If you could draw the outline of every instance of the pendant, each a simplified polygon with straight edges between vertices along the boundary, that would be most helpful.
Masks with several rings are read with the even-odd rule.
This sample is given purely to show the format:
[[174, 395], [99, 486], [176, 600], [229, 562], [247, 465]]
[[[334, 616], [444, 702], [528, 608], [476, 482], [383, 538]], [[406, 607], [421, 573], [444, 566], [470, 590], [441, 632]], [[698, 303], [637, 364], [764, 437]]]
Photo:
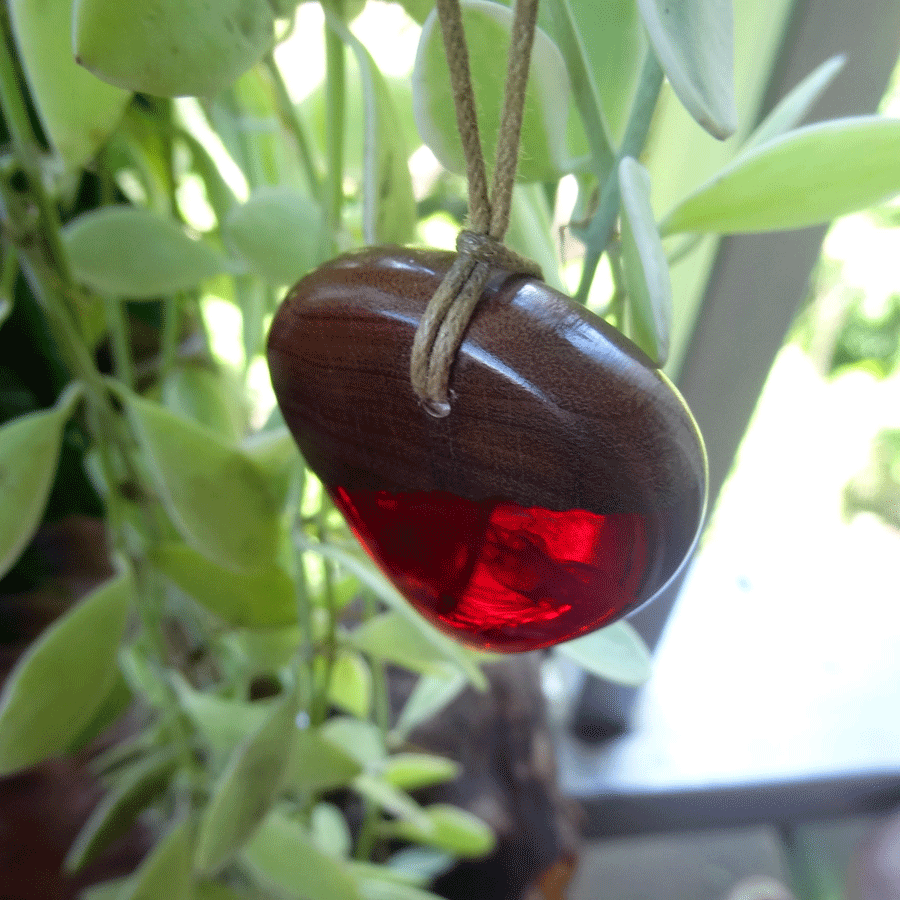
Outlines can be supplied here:
[[418, 322], [455, 256], [450, 252], [375, 247], [337, 258], [304, 277], [290, 292], [275, 316], [268, 339], [268, 359], [275, 393], [285, 419], [309, 467], [316, 473], [364, 548], [415, 608], [443, 631], [476, 648], [505, 652], [534, 650], [574, 638], [615, 621], [661, 591], [685, 564], [697, 540], [705, 508], [708, 472], [702, 439], [687, 405], [672, 384], [635, 345], [601, 319], [539, 280], [497, 269], [490, 277], [450, 372], [451, 413], [443, 419], [429, 415], [413, 391], [409, 377], [410, 352]]

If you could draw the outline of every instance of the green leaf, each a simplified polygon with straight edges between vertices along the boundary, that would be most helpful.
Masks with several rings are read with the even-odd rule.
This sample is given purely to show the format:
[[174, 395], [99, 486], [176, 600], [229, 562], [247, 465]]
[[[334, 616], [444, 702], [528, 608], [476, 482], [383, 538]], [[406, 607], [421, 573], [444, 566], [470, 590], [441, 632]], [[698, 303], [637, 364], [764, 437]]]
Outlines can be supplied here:
[[342, 858], [348, 857], [352, 849], [352, 837], [346, 820], [340, 809], [329, 803], [318, 803], [313, 809], [310, 816], [310, 837], [316, 847], [331, 856]]
[[368, 773], [362, 773], [354, 779], [352, 786], [355, 791], [377, 805], [386, 812], [414, 826], [417, 832], [427, 832], [431, 826], [430, 820], [421, 806], [412, 799], [409, 795], [386, 782]]
[[130, 882], [130, 886], [122, 894], [119, 900], [193, 900], [191, 862], [192, 844], [190, 827], [186, 821], [173, 827], [144, 860]]
[[94, 809], [69, 850], [64, 863], [66, 871], [74, 872], [91, 862], [115, 840], [127, 831], [135, 821], [140, 813], [150, 806], [164, 791], [177, 767], [182, 752], [177, 746], [166, 746], [141, 759], [118, 776], [117, 780]]
[[121, 900], [124, 891], [130, 887], [130, 879], [126, 878], [119, 878], [93, 885], [81, 891], [78, 895], [78, 900]]
[[371, 767], [381, 763], [386, 753], [380, 730], [373, 723], [349, 717], [338, 716], [327, 720], [318, 731], [323, 737], [338, 747], [346, 754], [355, 759], [362, 767]]
[[467, 685], [467, 681], [461, 673], [451, 671], [438, 675], [421, 677], [398, 717], [397, 723], [391, 734], [392, 743], [399, 744], [406, 740], [415, 728], [432, 718], [457, 698]]
[[94, 156], [118, 122], [130, 100], [130, 93], [103, 83], [77, 65], [72, 52], [72, 0], [10, 0], [9, 11], [13, 30], [30, 91], [48, 139], [58, 155], [70, 169], [78, 169]]
[[20, 659], [5, 683], [0, 700], [0, 776], [13, 773], [65, 750], [91, 719], [110, 691], [116, 676], [116, 653], [123, 636], [132, 598], [132, 581], [124, 576], [105, 583], [48, 628]]
[[412, 885], [400, 883], [384, 878], [375, 877], [370, 875], [359, 878], [358, 887], [363, 900], [441, 900], [440, 896]]
[[285, 186], [258, 188], [245, 203], [233, 209], [223, 226], [224, 237], [249, 265], [252, 271], [276, 285], [293, 284], [317, 264], [323, 226], [321, 213], [317, 204], [304, 194]]
[[75, 0], [73, 14], [73, 43], [77, 61], [103, 80], [123, 88], [159, 96], [212, 96], [225, 88], [263, 57], [273, 46], [275, 13], [268, 0], [163, 0]]
[[[566, 122], [569, 106], [569, 85], [564, 61], [558, 49], [544, 31], [538, 29], [534, 41], [523, 122], [518, 177], [523, 181], [555, 180], [568, 164], [568, 152], [565, 144]], [[501, 117], [512, 17], [509, 7], [483, 0], [462, 0], [463, 23], [469, 50], [471, 71], [485, 160], [489, 170], [493, 168], [497, 135]], [[466, 173], [465, 160], [458, 132], [448, 66], [436, 14], [425, 19], [412, 78], [416, 122], [423, 140], [446, 169], [460, 174]]]
[[209, 245], [192, 238], [174, 221], [154, 214], [143, 208], [124, 205], [115, 205], [86, 212], [69, 222], [63, 229], [62, 236], [75, 277], [92, 290], [103, 295], [137, 300], [150, 299], [195, 287], [199, 282], [226, 271], [225, 258]]
[[407, 243], [413, 239], [416, 221], [416, 208], [401, 121], [387, 84], [366, 48], [332, 14], [327, 18], [330, 26], [350, 48], [356, 58], [362, 83], [365, 128], [363, 154], [363, 230], [365, 241], [371, 244]]
[[650, 202], [650, 177], [646, 170], [633, 158], [624, 158], [619, 167], [619, 179], [622, 202], [622, 239], [624, 264], [628, 296], [627, 311], [629, 336], [660, 367], [664, 365], [668, 357], [672, 316], [672, 299], [669, 267]]
[[67, 753], [74, 753], [83, 749], [121, 717], [131, 705], [134, 696], [121, 672], [117, 672], [109, 692], [87, 724], [72, 741], [67, 748]]
[[148, 458], [154, 479], [168, 513], [186, 541], [214, 563], [232, 570], [262, 569], [273, 564], [278, 550], [280, 527], [278, 506], [262, 473], [244, 453], [192, 422], [181, 419], [156, 404], [133, 395], [123, 396], [140, 443]]
[[296, 623], [297, 613], [294, 582], [278, 565], [246, 572], [234, 572], [217, 565], [196, 551], [182, 544], [165, 544], [150, 552], [150, 560], [155, 568], [174, 584], [221, 620], [231, 625], [255, 628], [286, 626]]
[[626, 621], [619, 621], [607, 627], [555, 647], [554, 651], [572, 660], [591, 673], [601, 678], [621, 684], [635, 686], [642, 684], [649, 677], [651, 669], [651, 659], [649, 651], [638, 633]]
[[692, 117], [713, 136], [722, 139], [729, 137], [738, 128], [734, 96], [733, 57], [733, 16], [731, 0], [637, 0], [637, 5], [660, 63], [674, 91]]
[[308, 728], [296, 731], [285, 771], [285, 786], [299, 793], [311, 793], [347, 786], [361, 772], [361, 763], [318, 730]]
[[372, 686], [371, 672], [367, 663], [359, 654], [346, 650], [340, 650], [333, 662], [328, 690], [328, 698], [331, 704], [360, 718], [366, 718], [369, 714], [371, 706]]
[[808, 113], [844, 66], [846, 60], [844, 56], [840, 55], [831, 58], [818, 67], [804, 79], [787, 95], [783, 98], [757, 127], [747, 140], [741, 149], [741, 156], [754, 147], [765, 143], [787, 132], [798, 124]]
[[248, 437], [242, 444], [242, 449], [264, 474], [272, 492], [279, 501], [280, 508], [286, 503], [292, 486], [302, 475], [302, 461], [296, 444], [286, 426], [259, 432]]
[[162, 385], [163, 405], [184, 418], [192, 419], [227, 440], [238, 440], [243, 437], [246, 430], [246, 413], [241, 404], [241, 387], [230, 379], [226, 371], [218, 371], [202, 365], [179, 365], [168, 373]]
[[900, 192], [900, 120], [873, 116], [834, 120], [798, 129], [743, 154], [675, 207], [660, 224], [663, 235], [686, 231], [740, 233], [793, 229], [828, 222], [836, 217], [872, 206]]
[[221, 868], [255, 831], [268, 812], [284, 777], [296, 730], [297, 700], [292, 694], [279, 703], [259, 730], [238, 747], [209, 801], [200, 824], [194, 865], [202, 872], [211, 873]]
[[457, 807], [446, 804], [434, 804], [424, 809], [428, 822], [428, 827], [424, 829], [417, 828], [413, 822], [408, 820], [398, 821], [391, 829], [400, 838], [433, 847], [453, 854], [460, 857], [481, 857], [491, 852], [496, 843], [494, 833], [481, 819]]
[[355, 629], [351, 634], [353, 645], [359, 650], [385, 662], [389, 662], [425, 674], [444, 671], [448, 659], [442, 648], [436, 645], [413, 623], [395, 611], [389, 611], [373, 617]]
[[301, 537], [296, 540], [302, 549], [310, 550], [326, 558], [339, 563], [355, 576], [400, 617], [434, 647], [434, 652], [442, 654], [443, 658], [459, 669], [479, 691], [487, 690], [487, 681], [482, 671], [471, 655], [461, 646], [440, 632], [417, 613], [400, 593], [371, 563], [336, 545], [310, 541]]
[[421, 25], [425, 20], [434, 7], [434, 0], [399, 0], [400, 4], [410, 17], [419, 24]]
[[452, 780], [458, 777], [461, 771], [459, 764], [450, 759], [430, 754], [405, 752], [393, 754], [387, 758], [379, 774], [380, 778], [391, 786], [406, 791], [411, 791]]
[[430, 848], [412, 846], [403, 848], [392, 855], [386, 863], [391, 872], [404, 880], [416, 885], [425, 885], [430, 883], [453, 867], [456, 862], [455, 857], [450, 854]]
[[41, 521], [57, 470], [65, 425], [71, 411], [71, 403], [67, 402], [50, 409], [20, 416], [0, 426], [0, 494], [4, 498], [0, 510], [0, 578], [10, 570], [32, 538]]
[[276, 810], [269, 814], [241, 855], [242, 862], [262, 884], [291, 897], [301, 897], [305, 900], [362, 900], [356, 882], [339, 860], [317, 848], [314, 842], [298, 822], [288, 818]]
[[214, 757], [231, 756], [237, 746], [259, 730], [272, 713], [272, 703], [244, 701], [224, 698], [198, 691], [191, 687], [178, 672], [171, 672], [170, 678], [178, 696], [181, 707], [193, 723], [207, 747]]

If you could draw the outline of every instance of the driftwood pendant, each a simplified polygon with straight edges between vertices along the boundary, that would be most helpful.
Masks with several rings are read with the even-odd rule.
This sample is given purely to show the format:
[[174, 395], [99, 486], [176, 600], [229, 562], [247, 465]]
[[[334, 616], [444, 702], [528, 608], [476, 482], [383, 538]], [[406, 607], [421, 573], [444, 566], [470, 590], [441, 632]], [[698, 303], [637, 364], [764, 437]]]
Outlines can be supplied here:
[[438, 627], [472, 646], [498, 651], [528, 651], [568, 640], [613, 622], [660, 591], [673, 578], [693, 549], [703, 516], [706, 494], [706, 461], [701, 436], [687, 406], [669, 381], [638, 348], [605, 322], [540, 281], [498, 270], [490, 278], [451, 372], [451, 414], [437, 419], [423, 409], [409, 382], [410, 351], [418, 321], [452, 261], [453, 253], [372, 247], [328, 262], [294, 286], [273, 320], [268, 342], [269, 367], [280, 408], [310, 468], [317, 474], [366, 550], [409, 601]]

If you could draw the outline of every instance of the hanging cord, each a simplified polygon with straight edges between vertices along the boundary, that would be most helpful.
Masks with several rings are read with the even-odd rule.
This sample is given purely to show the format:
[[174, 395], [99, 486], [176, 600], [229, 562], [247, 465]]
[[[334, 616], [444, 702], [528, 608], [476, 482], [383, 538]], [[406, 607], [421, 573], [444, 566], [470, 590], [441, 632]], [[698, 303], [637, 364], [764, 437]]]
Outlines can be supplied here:
[[450, 76], [458, 127], [466, 160], [470, 227], [461, 231], [457, 240], [457, 257], [427, 307], [414, 337], [410, 373], [413, 387], [428, 412], [437, 417], [448, 416], [450, 408], [448, 384], [451, 366], [493, 267], [541, 278], [541, 270], [535, 263], [516, 254], [502, 243], [509, 222], [531, 52], [534, 38], [539, 0], [516, 0], [502, 113], [496, 151], [496, 158], [489, 196], [485, 165], [480, 138], [459, 0], [436, 0]]

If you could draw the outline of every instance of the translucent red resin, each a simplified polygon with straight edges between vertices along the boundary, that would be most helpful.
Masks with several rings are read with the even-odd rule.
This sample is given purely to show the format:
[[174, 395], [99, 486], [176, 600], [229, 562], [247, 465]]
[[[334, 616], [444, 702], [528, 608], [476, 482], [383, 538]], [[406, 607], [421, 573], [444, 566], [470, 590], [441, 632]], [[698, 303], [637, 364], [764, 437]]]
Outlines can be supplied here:
[[334, 485], [328, 491], [366, 550], [417, 609], [444, 631], [469, 644], [483, 649], [508, 652], [533, 650], [571, 639], [612, 621], [641, 601], [647, 566], [648, 544], [646, 521], [640, 514], [597, 515], [583, 510], [554, 511], [537, 507], [527, 508], [501, 500], [475, 502], [444, 492], [349, 491]]

